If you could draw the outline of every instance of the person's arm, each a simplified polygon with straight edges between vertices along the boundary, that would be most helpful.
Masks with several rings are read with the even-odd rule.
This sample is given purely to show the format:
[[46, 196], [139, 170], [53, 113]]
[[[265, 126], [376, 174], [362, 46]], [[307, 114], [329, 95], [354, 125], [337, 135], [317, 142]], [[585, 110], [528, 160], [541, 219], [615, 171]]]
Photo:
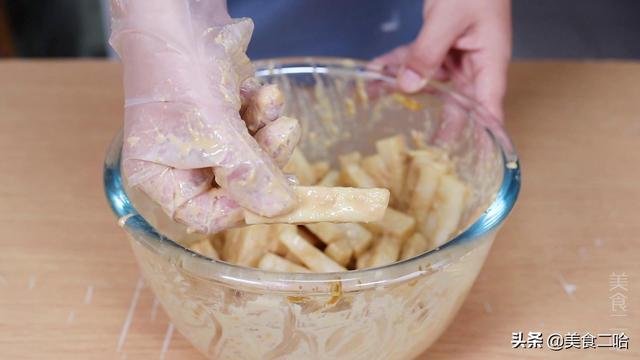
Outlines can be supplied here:
[[423, 16], [424, 21], [421, 31], [412, 43], [398, 48], [372, 61], [371, 66], [375, 68], [382, 68], [397, 76], [400, 89], [409, 93], [419, 91], [430, 78], [450, 78], [458, 87], [460, 91], [472, 96], [486, 107], [499, 122], [503, 120], [502, 100], [505, 94], [507, 69], [511, 54], [511, 13], [509, 0], [480, 1], [476, 0], [425, 0]]

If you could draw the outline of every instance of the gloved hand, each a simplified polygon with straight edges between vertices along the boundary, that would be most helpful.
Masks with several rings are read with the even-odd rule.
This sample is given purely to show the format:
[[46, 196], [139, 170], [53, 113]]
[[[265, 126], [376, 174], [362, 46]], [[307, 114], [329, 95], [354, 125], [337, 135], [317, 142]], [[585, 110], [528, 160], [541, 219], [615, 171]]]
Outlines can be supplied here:
[[398, 77], [398, 86], [404, 91], [411, 93], [422, 89], [429, 79], [451, 79], [458, 90], [478, 100], [499, 122], [503, 121], [502, 101], [506, 87], [507, 66], [511, 56], [511, 17], [509, 0], [480, 1], [476, 0], [426, 0], [423, 13], [424, 23], [419, 35], [412, 43], [398, 48], [372, 61], [370, 67], [383, 70]]
[[283, 94], [273, 85], [261, 86], [253, 76], [253, 69], [245, 53], [253, 28], [251, 19], [232, 20], [227, 13], [225, 0], [112, 0], [112, 33], [110, 42], [122, 59], [124, 67], [125, 113], [124, 142], [122, 156], [122, 172], [130, 186], [139, 188], [160, 205], [166, 213], [196, 232], [212, 233], [243, 223], [243, 207], [264, 216], [274, 216], [287, 212], [295, 205], [296, 199], [288, 181], [279, 168], [284, 165], [300, 137], [300, 127], [296, 120], [280, 116], [283, 104]]

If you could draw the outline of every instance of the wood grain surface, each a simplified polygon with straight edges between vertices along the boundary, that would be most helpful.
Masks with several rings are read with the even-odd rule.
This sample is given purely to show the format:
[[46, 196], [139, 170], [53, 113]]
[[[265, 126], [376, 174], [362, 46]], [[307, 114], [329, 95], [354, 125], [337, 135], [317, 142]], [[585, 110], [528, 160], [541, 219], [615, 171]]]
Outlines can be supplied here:
[[[508, 128], [522, 157], [523, 187], [518, 204], [501, 231], [480, 276], [454, 322], [424, 358], [435, 359], [628, 359], [640, 357], [640, 84], [640, 63], [604, 62], [537, 62], [513, 64], [510, 71], [509, 93], [506, 102]], [[106, 147], [122, 123], [121, 68], [115, 63], [96, 61], [0, 62], [0, 291], [0, 359], [198, 359], [202, 358], [172, 326], [141, 280], [126, 238], [108, 207], [102, 191], [102, 162]], [[587, 350], [511, 349], [511, 334], [515, 331], [553, 333], [612, 333], [624, 331], [630, 337], [629, 350], [591, 349]], [[609, 278], [612, 273], [628, 275], [625, 316], [612, 316], [611, 297]]]

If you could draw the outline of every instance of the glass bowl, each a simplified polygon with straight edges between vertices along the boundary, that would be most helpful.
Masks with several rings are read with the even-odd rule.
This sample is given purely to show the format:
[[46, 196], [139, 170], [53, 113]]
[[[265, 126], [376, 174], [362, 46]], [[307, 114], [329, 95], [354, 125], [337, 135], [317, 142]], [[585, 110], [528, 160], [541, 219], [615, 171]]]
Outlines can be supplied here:
[[151, 287], [177, 329], [201, 352], [211, 359], [333, 358], [348, 359], [404, 359], [414, 357], [425, 351], [445, 329], [460, 307], [480, 270], [500, 226], [514, 205], [520, 188], [520, 169], [516, 153], [503, 129], [474, 101], [451, 90], [446, 84], [432, 82], [424, 92], [407, 97], [393, 91], [394, 80], [365, 68], [365, 63], [347, 59], [319, 58], [288, 58], [256, 62], [256, 76], [267, 82], [280, 84], [287, 99], [285, 114], [299, 119], [303, 127], [302, 151], [312, 160], [329, 160], [335, 164], [339, 154], [355, 150], [368, 154], [373, 152], [375, 139], [400, 134], [444, 149], [454, 161], [457, 175], [471, 186], [472, 196], [463, 218], [466, 225], [460, 233], [442, 246], [412, 258], [381, 267], [337, 273], [278, 273], [243, 267], [204, 257], [182, 246], [194, 240], [179, 227], [161, 216], [161, 212], [122, 181], [120, 171], [121, 135], [117, 136], [109, 148], [104, 167], [104, 184], [109, 203], [127, 234], [146, 283]]

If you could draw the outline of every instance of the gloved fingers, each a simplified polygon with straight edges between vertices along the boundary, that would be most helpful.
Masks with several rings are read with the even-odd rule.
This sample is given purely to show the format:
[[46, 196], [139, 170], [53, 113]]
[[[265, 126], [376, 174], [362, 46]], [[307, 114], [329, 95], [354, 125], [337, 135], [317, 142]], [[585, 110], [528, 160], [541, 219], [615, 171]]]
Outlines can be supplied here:
[[[169, 187], [177, 184], [163, 177], [194, 169], [213, 168], [215, 180], [239, 206], [266, 216], [279, 215], [292, 208], [296, 201], [295, 195], [283, 173], [250, 134], [240, 114], [242, 104], [239, 88], [254, 72], [245, 52], [254, 24], [248, 19], [232, 20], [220, 19], [219, 23], [210, 23], [196, 9], [210, 9], [188, 1], [195, 7], [183, 6], [183, 1], [162, 0], [154, 1], [133, 0], [127, 2], [114, 19], [111, 41], [123, 60], [125, 89], [125, 142], [123, 148], [123, 163], [145, 161], [162, 165], [169, 169], [159, 179], [141, 171], [124, 173], [127, 179], [134, 179], [160, 202], [168, 213], [175, 213], [177, 205], [186, 199]], [[268, 86], [257, 90], [246, 108], [255, 130], [279, 117], [282, 106], [282, 94], [276, 87]]]
[[243, 224], [244, 216], [243, 210], [223, 189], [217, 188], [212, 188], [205, 192], [200, 194], [184, 203], [175, 213], [175, 220], [187, 225], [189, 230], [207, 234], [217, 233], [217, 232]]
[[207, 234], [219, 232], [225, 229], [241, 225], [243, 221], [243, 209], [221, 188], [212, 188], [213, 178], [212, 168], [185, 170], [171, 168], [163, 165], [145, 161], [132, 160], [123, 164], [123, 170], [130, 178], [142, 180], [136, 186], [148, 196], [151, 200], [160, 205], [165, 213], [175, 220], [187, 226], [189, 230]]
[[188, 230], [208, 234], [215, 233], [230, 228], [242, 225], [244, 217], [243, 209], [229, 194], [226, 190], [212, 187], [213, 175], [211, 168], [185, 170], [177, 169], [146, 161], [132, 160], [122, 165], [125, 176], [142, 181], [135, 185], [148, 196], [151, 200], [160, 205], [165, 213], [175, 220], [187, 226]]
[[299, 121], [289, 117], [281, 116], [276, 120], [268, 124], [257, 132], [254, 137], [263, 150], [271, 157], [280, 168], [284, 167], [288, 161], [292, 153], [299, 141], [301, 136], [301, 129]]
[[247, 109], [250, 102], [255, 93], [264, 85], [257, 78], [252, 76], [243, 81], [240, 87], [241, 111], [240, 109], [241, 118]]
[[[187, 225], [191, 230], [206, 233], [214, 233], [229, 228], [241, 225], [243, 221], [243, 210], [223, 188], [213, 188], [185, 202], [175, 213], [175, 219]], [[284, 167], [300, 139], [301, 131], [299, 122], [295, 119], [287, 117], [281, 117], [268, 124], [257, 132], [255, 136], [256, 141], [267, 154], [275, 161], [278, 166]]]
[[[280, 118], [285, 99], [277, 85], [266, 85], [255, 90], [249, 98], [245, 111], [242, 115], [244, 123], [233, 122], [235, 132], [223, 137], [230, 138], [234, 135], [239, 135], [242, 141], [234, 141], [229, 146], [226, 159], [214, 167], [215, 181], [242, 207], [265, 216], [276, 216], [289, 210], [296, 204], [296, 199], [288, 181], [279, 168], [285, 164], [300, 138], [300, 126], [296, 119]], [[255, 140], [246, 130], [256, 134]]]
[[123, 149], [123, 160], [142, 160], [158, 163], [169, 167], [183, 170], [213, 167], [217, 183], [223, 188], [243, 207], [266, 216], [273, 216], [284, 213], [294, 205], [295, 197], [289, 184], [280, 169], [249, 133], [237, 110], [207, 104], [197, 107], [187, 104], [173, 103], [168, 105], [160, 103], [151, 103], [132, 107], [126, 109], [125, 142]]
[[250, 132], [254, 133], [267, 124], [277, 119], [281, 114], [284, 104], [284, 95], [277, 85], [273, 84], [265, 85], [254, 91], [249, 98], [247, 106], [242, 116]]
[[127, 160], [132, 159], [148, 161], [179, 169], [191, 169], [213, 167], [224, 161], [229, 148], [229, 142], [240, 141], [240, 136], [230, 128], [230, 123], [235, 121], [241, 123], [239, 116], [235, 110], [212, 104], [204, 104], [200, 106], [188, 103], [174, 102], [170, 103], [155, 102], [129, 106], [125, 108], [125, 120], [123, 154], [123, 159]]
[[[189, 229], [203, 233], [214, 233], [243, 224], [243, 208], [222, 188], [212, 188], [184, 202], [175, 212], [175, 220], [187, 225]], [[296, 119], [281, 117], [259, 130], [255, 137], [257, 142], [268, 155], [281, 167], [287, 162], [301, 135], [300, 126]]]
[[127, 141], [123, 150], [123, 159], [134, 159], [150, 161], [181, 169], [190, 169], [216, 166], [227, 159], [228, 144], [235, 141], [244, 141], [232, 123], [241, 121], [239, 114], [241, 103], [239, 89], [242, 83], [253, 74], [253, 68], [245, 53], [254, 25], [250, 19], [222, 19], [218, 22], [205, 19], [196, 9], [214, 11], [217, 7], [212, 4], [206, 6], [188, 2], [194, 7], [186, 6], [186, 1], [160, 0], [156, 1], [132, 0], [121, 6], [113, 20], [111, 42], [121, 57], [124, 67], [125, 109], [125, 135]]
[[227, 140], [223, 159], [214, 166], [215, 181], [222, 188], [242, 207], [269, 217], [282, 214], [291, 209], [296, 204], [296, 198], [290, 185], [281, 170], [248, 132], [244, 122], [239, 117], [231, 123], [231, 127], [220, 133], [221, 137]]
[[213, 171], [209, 168], [186, 170], [176, 169], [160, 164], [145, 161], [135, 160], [130, 160], [123, 163], [123, 170], [125, 178], [129, 179], [129, 186], [137, 186], [155, 202], [160, 205], [165, 212], [170, 216], [174, 215], [177, 209], [181, 207], [184, 203], [202, 193], [207, 191], [212, 187], [213, 179]]

